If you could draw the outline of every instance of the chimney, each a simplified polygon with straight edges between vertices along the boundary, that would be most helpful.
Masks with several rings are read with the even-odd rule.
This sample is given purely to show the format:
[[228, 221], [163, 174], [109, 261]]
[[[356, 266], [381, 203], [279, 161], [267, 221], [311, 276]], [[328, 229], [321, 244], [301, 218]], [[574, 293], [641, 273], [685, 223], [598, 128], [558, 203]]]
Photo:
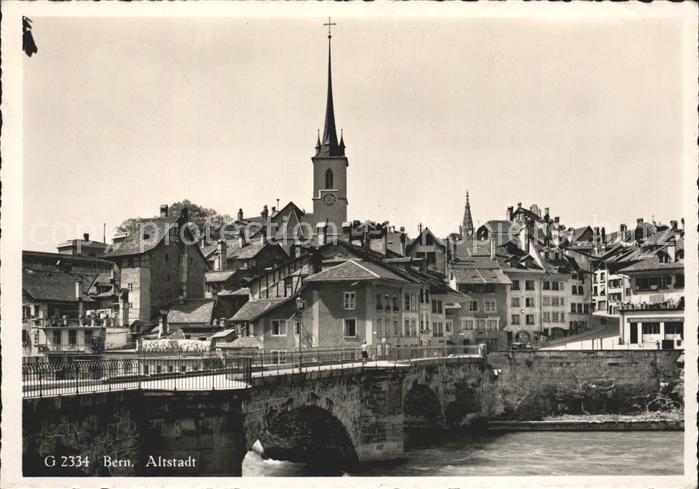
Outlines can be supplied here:
[[226, 241], [222, 239], [218, 243], [217, 247], [218, 255], [218, 271], [226, 271], [227, 265], [227, 245]]
[[676, 220], [671, 220], [670, 223], [670, 228], [674, 231], [676, 231], [678, 228], [678, 221]]
[[83, 236], [83, 241], [88, 242], [90, 241], [90, 235], [88, 233], [84, 233]]
[[495, 240], [492, 236], [491, 238], [490, 241], [490, 259], [494, 261], [496, 256], [496, 251]]
[[158, 338], [162, 338], [167, 336], [168, 331], [167, 330], [167, 326], [162, 315], [161, 315], [159, 319], [158, 326]]
[[243, 211], [240, 207], [237, 213], [237, 219], [238, 221], [242, 221], [244, 217]]
[[268, 217], [269, 213], [267, 204], [266, 206], [265, 204], [261, 213], [261, 217], [263, 221], [266, 221]]
[[120, 312], [120, 319], [122, 327], [128, 327], [129, 323], [129, 312], [128, 289], [123, 287], [120, 292], [119, 304]]
[[641, 217], [642, 218], [637, 218], [637, 226], [639, 226], [643, 224], [644, 223], [644, 219]]
[[82, 317], [83, 315], [82, 289], [81, 291], [82, 284], [82, 280], [80, 277], [76, 279], [75, 284], [75, 295], [76, 299], [78, 302], [78, 317]]
[[605, 227], [602, 227], [601, 230], [601, 243], [604, 245], [606, 242], [606, 232]]
[[510, 221], [512, 220], [512, 217], [514, 209], [512, 206], [509, 206], [507, 209], [507, 220]]
[[160, 217], [163, 218], [167, 218], [169, 215], [169, 206], [166, 204], [164, 204], [160, 206]]
[[528, 253], [529, 251], [529, 234], [528, 229], [525, 225], [521, 230], [519, 235], [520, 247], [522, 250]]
[[240, 230], [238, 234], [238, 242], [239, 248], [243, 248], [246, 244], [245, 230], [244, 232], [244, 230]]
[[624, 240], [624, 236], [627, 231], [627, 225], [622, 223], [622, 224], [619, 225], [619, 231], [620, 237], [623, 241]]
[[421, 222], [420, 222], [418, 226], [418, 233], [421, 234], [422, 234], [423, 228], [423, 226]]
[[519, 210], [522, 206], [522, 203], [520, 202], [517, 203], [517, 207]]

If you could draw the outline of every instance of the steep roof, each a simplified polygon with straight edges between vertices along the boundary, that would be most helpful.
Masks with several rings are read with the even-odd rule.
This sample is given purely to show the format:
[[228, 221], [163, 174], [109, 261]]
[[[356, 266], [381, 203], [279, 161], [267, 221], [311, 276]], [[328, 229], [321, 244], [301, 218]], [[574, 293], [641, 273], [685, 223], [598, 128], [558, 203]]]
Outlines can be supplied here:
[[210, 324], [213, 318], [213, 314], [215, 299], [187, 299], [182, 304], [178, 303], [173, 304], [168, 311], [167, 320], [169, 324], [186, 323], [201, 323]]
[[323, 270], [305, 279], [306, 282], [324, 282], [349, 281], [388, 280], [402, 282], [407, 282], [407, 281], [384, 267], [379, 266], [373, 263], [356, 260], [349, 260], [337, 265]]
[[618, 270], [622, 273], [652, 271], [659, 271], [680, 270], [684, 269], [684, 262], [675, 262], [665, 263], [661, 262], [657, 256], [653, 256], [652, 258], [648, 258]]
[[230, 319], [237, 322], [242, 321], [254, 321], [262, 315], [271, 311], [295, 298], [295, 296], [289, 296], [291, 297], [283, 298], [259, 299], [246, 302]]
[[428, 235], [438, 246], [445, 248], [446, 246], [442, 239], [438, 238], [428, 227], [424, 227], [420, 234], [412, 240], [407, 244], [407, 248], [411, 248], [421, 242], [426, 244]]
[[512, 284], [511, 280], [504, 274], [499, 264], [496, 260], [492, 260], [488, 257], [479, 256], [466, 259], [454, 265], [451, 271], [453, 277], [457, 283], [464, 284], [490, 283], [495, 284]]
[[217, 271], [209, 272], [205, 273], [205, 283], [221, 283], [226, 281], [236, 274], [235, 270], [230, 271]]
[[105, 254], [106, 257], [113, 257], [143, 254], [153, 249], [161, 243], [168, 234], [170, 229], [177, 224], [177, 219], [171, 218], [152, 218], [143, 220], [142, 232], [130, 232], [124, 241], [113, 245], [114, 249]]
[[[51, 271], [52, 272], [38, 270], [24, 269], [23, 273], [22, 290], [35, 300], [69, 302], [77, 302], [76, 293], [76, 276], [59, 270]], [[80, 274], [83, 279], [82, 286], [80, 291], [81, 297], [84, 302], [92, 302], [86, 292], [90, 285], [94, 280], [97, 274]]]

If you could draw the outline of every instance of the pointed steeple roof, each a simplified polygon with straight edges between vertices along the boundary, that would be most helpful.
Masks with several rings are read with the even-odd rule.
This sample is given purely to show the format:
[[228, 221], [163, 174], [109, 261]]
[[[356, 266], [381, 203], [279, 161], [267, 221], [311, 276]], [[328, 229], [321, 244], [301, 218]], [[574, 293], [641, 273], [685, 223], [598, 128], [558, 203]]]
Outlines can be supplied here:
[[326, 108], [324, 128], [320, 149], [316, 151], [316, 156], [344, 156], [344, 151], [338, 142], [335, 120], [332, 87], [331, 56], [331, 36], [329, 33], [328, 38], [328, 82]]
[[469, 194], [467, 190], [466, 195], [466, 199], [464, 212], [462, 224], [462, 231], [463, 237], [472, 235], [474, 231], [474, 226], [472, 218], [469, 199]]

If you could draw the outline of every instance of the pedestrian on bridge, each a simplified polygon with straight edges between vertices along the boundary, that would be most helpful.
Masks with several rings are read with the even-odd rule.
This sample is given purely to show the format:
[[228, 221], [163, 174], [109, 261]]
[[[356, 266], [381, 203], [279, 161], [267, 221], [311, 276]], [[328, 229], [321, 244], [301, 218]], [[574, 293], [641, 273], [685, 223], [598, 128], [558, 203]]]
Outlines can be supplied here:
[[364, 340], [361, 346], [362, 356], [362, 365], [364, 366], [366, 363], [368, 359], [368, 346], [366, 340]]

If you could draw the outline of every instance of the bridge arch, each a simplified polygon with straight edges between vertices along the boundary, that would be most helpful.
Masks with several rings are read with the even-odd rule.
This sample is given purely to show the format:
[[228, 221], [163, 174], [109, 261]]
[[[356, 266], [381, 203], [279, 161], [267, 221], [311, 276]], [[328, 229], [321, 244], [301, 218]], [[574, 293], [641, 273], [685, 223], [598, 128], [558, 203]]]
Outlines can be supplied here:
[[414, 380], [410, 386], [406, 391], [403, 400], [403, 406], [404, 422], [406, 427], [415, 428], [430, 428], [442, 426], [444, 421], [444, 415], [442, 405], [436, 392], [428, 385]]
[[284, 460], [294, 462], [321, 464], [336, 466], [352, 465], [358, 461], [357, 452], [349, 432], [341, 420], [329, 410], [318, 405], [303, 405], [291, 409], [267, 414], [264, 427], [258, 434], [257, 440], [248, 440], [252, 443], [259, 441], [265, 456], [276, 460]]

